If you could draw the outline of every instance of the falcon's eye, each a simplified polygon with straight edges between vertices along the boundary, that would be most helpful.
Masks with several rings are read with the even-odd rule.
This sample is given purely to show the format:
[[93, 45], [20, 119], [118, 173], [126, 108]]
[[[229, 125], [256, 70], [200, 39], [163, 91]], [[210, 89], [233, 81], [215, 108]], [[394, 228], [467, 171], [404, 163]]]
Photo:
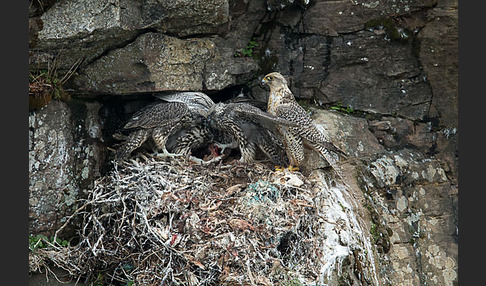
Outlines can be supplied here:
[[269, 75], [268, 77], [267, 75], [267, 80], [270, 81], [274, 79], [274, 77]]

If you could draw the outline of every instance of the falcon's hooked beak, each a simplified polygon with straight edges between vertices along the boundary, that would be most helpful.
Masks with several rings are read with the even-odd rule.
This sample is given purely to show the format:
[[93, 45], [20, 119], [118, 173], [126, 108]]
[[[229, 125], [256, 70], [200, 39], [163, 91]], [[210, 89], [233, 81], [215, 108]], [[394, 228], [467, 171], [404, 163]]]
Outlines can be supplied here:
[[261, 81], [262, 86], [263, 85], [266, 85], [268, 81], [267, 80], [265, 76]]
[[266, 74], [268, 75], [265, 75], [261, 81], [262, 86], [263, 85], [268, 85], [273, 79], [274, 81], [274, 76], [270, 74]]

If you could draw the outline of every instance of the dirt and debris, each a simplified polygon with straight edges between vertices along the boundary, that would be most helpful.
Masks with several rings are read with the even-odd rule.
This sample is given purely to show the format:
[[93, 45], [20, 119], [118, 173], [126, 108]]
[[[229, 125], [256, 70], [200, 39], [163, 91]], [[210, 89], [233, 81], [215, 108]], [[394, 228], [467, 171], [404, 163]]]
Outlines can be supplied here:
[[145, 153], [139, 153], [128, 161], [118, 165], [107, 175], [97, 180], [87, 198], [69, 219], [78, 219], [82, 222], [78, 230], [78, 244], [66, 247], [53, 245], [29, 252], [30, 272], [37, 272], [55, 266], [68, 271], [74, 280], [81, 282], [102, 280], [102, 285], [316, 285], [316, 281], [322, 281], [322, 270], [335, 262], [326, 261], [325, 252], [332, 253], [332, 249], [328, 249], [324, 224], [332, 223], [334, 229], [340, 228], [325, 211], [322, 202], [330, 193], [322, 190], [331, 188], [332, 177], [324, 181], [322, 175], [305, 177], [298, 172], [276, 171], [274, 167], [265, 163], [242, 164], [235, 161], [211, 166], [202, 166], [177, 158], [161, 158]]

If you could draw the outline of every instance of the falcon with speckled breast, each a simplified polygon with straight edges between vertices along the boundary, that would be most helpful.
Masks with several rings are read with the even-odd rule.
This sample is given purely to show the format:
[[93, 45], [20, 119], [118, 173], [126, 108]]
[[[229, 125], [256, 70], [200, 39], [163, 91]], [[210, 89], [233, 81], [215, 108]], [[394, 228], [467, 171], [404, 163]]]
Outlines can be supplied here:
[[297, 127], [280, 125], [277, 129], [282, 136], [288, 158], [290, 162], [289, 170], [298, 170], [304, 158], [304, 145], [308, 146], [318, 152], [338, 173], [340, 169], [337, 164], [337, 160], [332, 156], [331, 152], [344, 156], [344, 152], [338, 148], [329, 140], [328, 135], [320, 131], [307, 113], [297, 102], [292, 92], [288, 87], [286, 79], [279, 72], [273, 72], [266, 75], [262, 80], [262, 84], [270, 87], [270, 93], [268, 99], [267, 112], [281, 119], [285, 119], [298, 125]]

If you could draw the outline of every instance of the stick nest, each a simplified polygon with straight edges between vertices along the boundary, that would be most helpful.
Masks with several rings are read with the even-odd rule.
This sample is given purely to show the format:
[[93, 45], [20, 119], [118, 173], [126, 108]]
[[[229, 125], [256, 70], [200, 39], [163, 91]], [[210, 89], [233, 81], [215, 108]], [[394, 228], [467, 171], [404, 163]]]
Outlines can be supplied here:
[[78, 229], [79, 241], [75, 246], [62, 247], [54, 245], [31, 252], [29, 256], [31, 273], [53, 265], [67, 270], [72, 278], [78, 281], [102, 281], [103, 285], [210, 285], [305, 285], [316, 281], [323, 263], [321, 260], [325, 236], [322, 232], [319, 206], [323, 198], [322, 181], [304, 177], [299, 173], [272, 171], [273, 167], [260, 163], [245, 165], [235, 163], [227, 165], [203, 166], [191, 164], [181, 159], [162, 159], [146, 154], [140, 154], [129, 162], [118, 165], [107, 175], [95, 181], [94, 185], [87, 198], [68, 220], [77, 219], [81, 221]]

